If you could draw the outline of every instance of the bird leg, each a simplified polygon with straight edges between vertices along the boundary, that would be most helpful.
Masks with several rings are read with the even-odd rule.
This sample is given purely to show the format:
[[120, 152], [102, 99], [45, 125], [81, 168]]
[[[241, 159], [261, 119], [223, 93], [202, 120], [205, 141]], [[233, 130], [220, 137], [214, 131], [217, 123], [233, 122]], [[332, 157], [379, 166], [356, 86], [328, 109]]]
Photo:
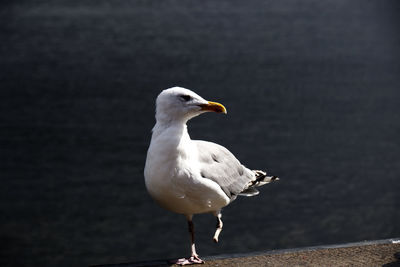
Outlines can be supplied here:
[[222, 215], [220, 212], [216, 215], [217, 219], [216, 231], [213, 238], [214, 242], [218, 243], [218, 238], [221, 231], [222, 231], [223, 223], [221, 219]]
[[194, 238], [194, 225], [192, 219], [192, 214], [191, 216], [187, 216], [188, 222], [188, 227], [191, 239], [191, 257], [187, 258], [188, 259], [185, 258], [179, 259], [173, 263], [183, 266], [184, 265], [199, 264], [203, 264], [204, 262], [203, 260], [199, 258], [199, 256], [196, 252]]

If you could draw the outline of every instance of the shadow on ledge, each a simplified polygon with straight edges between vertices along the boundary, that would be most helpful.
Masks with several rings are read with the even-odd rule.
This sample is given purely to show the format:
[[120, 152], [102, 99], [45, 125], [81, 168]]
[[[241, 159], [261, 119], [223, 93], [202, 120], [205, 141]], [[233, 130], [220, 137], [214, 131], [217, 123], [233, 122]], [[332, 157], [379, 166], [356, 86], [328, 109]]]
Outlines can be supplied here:
[[389, 267], [400, 266], [400, 252], [398, 252], [394, 254], [394, 256], [396, 259], [396, 261], [394, 262], [388, 263], [383, 265], [383, 267]]

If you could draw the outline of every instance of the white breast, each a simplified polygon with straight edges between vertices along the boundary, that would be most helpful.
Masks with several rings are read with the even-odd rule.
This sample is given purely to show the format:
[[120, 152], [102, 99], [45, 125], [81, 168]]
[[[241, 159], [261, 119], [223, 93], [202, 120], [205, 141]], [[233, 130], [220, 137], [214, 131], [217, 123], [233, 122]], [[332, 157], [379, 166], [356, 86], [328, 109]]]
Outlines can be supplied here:
[[199, 169], [197, 147], [191, 140], [187, 133], [185, 124], [184, 130], [177, 127], [170, 127], [160, 132], [155, 129], [153, 133], [152, 140], [148, 151], [144, 173], [146, 186], [149, 193], [161, 206], [176, 213], [189, 214], [201, 213], [219, 210], [228, 204], [229, 200], [218, 184], [210, 180], [201, 177]]

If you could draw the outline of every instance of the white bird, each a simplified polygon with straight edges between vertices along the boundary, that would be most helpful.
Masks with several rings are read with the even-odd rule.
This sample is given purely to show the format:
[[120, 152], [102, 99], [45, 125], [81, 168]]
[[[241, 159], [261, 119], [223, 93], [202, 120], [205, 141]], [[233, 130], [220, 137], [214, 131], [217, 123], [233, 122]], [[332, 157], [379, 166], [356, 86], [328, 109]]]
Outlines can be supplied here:
[[242, 165], [231, 152], [224, 147], [211, 142], [190, 139], [187, 129], [187, 121], [196, 116], [209, 111], [220, 113], [227, 113], [225, 108], [222, 104], [206, 100], [192, 91], [181, 87], [175, 87], [162, 91], [156, 99], [156, 123], [152, 131], [152, 136], [147, 155], [144, 172], [146, 188], [153, 199], [162, 207], [173, 212], [185, 215], [187, 219], [191, 238], [191, 256], [186, 259], [179, 259], [175, 263], [182, 265], [204, 263], [196, 252], [194, 240], [194, 226], [192, 220], [194, 214], [205, 213], [213, 213], [217, 218], [217, 227], [213, 239], [216, 243], [223, 227], [221, 209], [231, 203], [238, 195], [253, 196], [259, 193], [256, 187], [266, 184], [279, 179], [274, 176], [267, 176], [265, 171], [251, 170]]

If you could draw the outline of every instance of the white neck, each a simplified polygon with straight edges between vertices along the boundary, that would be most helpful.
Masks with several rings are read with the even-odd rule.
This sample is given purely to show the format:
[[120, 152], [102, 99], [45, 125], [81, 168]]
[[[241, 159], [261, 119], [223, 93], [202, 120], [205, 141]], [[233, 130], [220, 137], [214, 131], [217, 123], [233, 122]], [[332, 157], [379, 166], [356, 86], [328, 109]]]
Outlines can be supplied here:
[[171, 166], [175, 165], [177, 160], [186, 159], [195, 155], [196, 146], [192, 142], [188, 133], [186, 124], [181, 123], [177, 123], [165, 124], [157, 122], [153, 129], [151, 144], [148, 151], [147, 158], [154, 159], [152, 162], [155, 166], [172, 164]]
[[155, 126], [154, 125], [152, 137], [151, 146], [150, 150], [155, 153], [159, 155], [163, 155], [168, 157], [176, 153], [177, 156], [187, 158], [189, 154], [193, 152], [193, 148], [191, 144], [191, 139], [188, 133], [187, 129], [187, 125], [184, 123], [174, 121], [168, 124], [157, 122]]
[[[155, 125], [152, 130], [153, 134], [152, 135], [152, 139], [156, 139], [159, 136], [163, 134], [168, 134], [170, 138], [179, 139], [186, 136], [190, 138], [188, 134], [187, 127], [186, 123], [181, 121], [167, 121], [169, 122], [161, 121], [157, 121]], [[174, 135], [169, 134], [174, 132]]]

